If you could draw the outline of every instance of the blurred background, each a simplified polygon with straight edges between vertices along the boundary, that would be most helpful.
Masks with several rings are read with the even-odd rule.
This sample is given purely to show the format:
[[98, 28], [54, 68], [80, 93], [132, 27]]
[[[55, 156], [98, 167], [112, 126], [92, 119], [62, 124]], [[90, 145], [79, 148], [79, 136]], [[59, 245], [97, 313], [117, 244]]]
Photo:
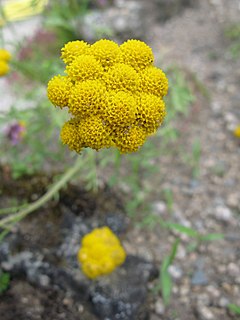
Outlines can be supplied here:
[[[8, 50], [11, 55], [8, 72], [0, 77], [0, 320], [64, 319], [73, 320], [109, 319], [192, 320], [238, 319], [240, 312], [240, 62], [240, 0], [235, 0], [42, 0], [0, 0], [0, 48]], [[63, 74], [64, 65], [60, 59], [61, 49], [67, 41], [82, 40], [92, 43], [102, 38], [111, 39], [120, 44], [128, 39], [144, 40], [154, 51], [155, 65], [165, 72], [169, 80], [169, 92], [166, 98], [167, 117], [159, 130], [137, 153], [123, 156], [111, 149], [99, 151], [85, 150], [80, 156], [69, 152], [61, 143], [59, 136], [60, 129], [69, 116], [66, 112], [56, 110], [47, 99], [46, 92], [47, 83], [55, 74]], [[95, 227], [108, 225], [119, 236], [128, 256], [126, 263], [112, 274], [93, 281], [86, 279], [78, 265], [76, 255], [83, 235]], [[55, 193], [53, 198], [28, 216], [19, 223], [17, 217], [6, 224], [7, 219], [44, 195], [59, 178], [71, 168], [78, 157], [82, 157], [79, 173]]]

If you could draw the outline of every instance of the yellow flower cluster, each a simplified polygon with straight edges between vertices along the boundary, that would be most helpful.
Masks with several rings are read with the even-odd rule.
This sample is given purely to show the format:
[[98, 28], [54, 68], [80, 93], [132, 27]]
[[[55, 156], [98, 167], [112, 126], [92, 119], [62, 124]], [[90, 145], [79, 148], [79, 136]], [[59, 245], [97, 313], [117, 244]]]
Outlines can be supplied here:
[[7, 50], [3, 49], [0, 48], [0, 76], [3, 76], [9, 72], [9, 67], [8, 62], [11, 58], [11, 55]]
[[126, 254], [119, 240], [115, 234], [107, 227], [103, 227], [101, 228], [97, 228], [88, 234], [83, 237], [82, 241], [82, 245], [78, 253], [78, 260], [81, 264], [82, 270], [85, 275], [91, 279], [95, 279], [99, 276], [108, 274], [112, 272], [115, 268], [119, 266], [124, 262], [126, 258]]
[[147, 137], [155, 133], [163, 121], [166, 113], [163, 98], [168, 92], [168, 81], [164, 72], [153, 65], [154, 57], [151, 48], [141, 41], [132, 39], [125, 42], [120, 46], [113, 41], [102, 39], [91, 45], [83, 41], [78, 40], [69, 42], [62, 48], [61, 57], [66, 65], [65, 76], [58, 75], [49, 80], [47, 92], [48, 97], [52, 104], [61, 108], [67, 107], [73, 118], [64, 124], [61, 133], [62, 142], [71, 149], [79, 153], [84, 148], [89, 147], [96, 150], [106, 147], [117, 147], [121, 153], [130, 153], [138, 150], [144, 143]]

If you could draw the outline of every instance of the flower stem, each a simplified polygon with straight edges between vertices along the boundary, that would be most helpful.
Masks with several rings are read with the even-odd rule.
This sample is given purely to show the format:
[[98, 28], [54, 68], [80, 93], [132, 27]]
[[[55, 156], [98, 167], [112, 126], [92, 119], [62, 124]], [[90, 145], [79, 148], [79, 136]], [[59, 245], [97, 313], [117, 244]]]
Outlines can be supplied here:
[[58, 181], [54, 184], [52, 186], [44, 195], [37, 200], [21, 210], [18, 213], [12, 214], [9, 216], [0, 220], [0, 227], [5, 229], [7, 226], [11, 226], [11, 227], [16, 223], [32, 212], [39, 208], [51, 199], [71, 178], [75, 176], [82, 166], [82, 161], [80, 157], [79, 156], [76, 160], [74, 165], [65, 172], [62, 176], [59, 181]]

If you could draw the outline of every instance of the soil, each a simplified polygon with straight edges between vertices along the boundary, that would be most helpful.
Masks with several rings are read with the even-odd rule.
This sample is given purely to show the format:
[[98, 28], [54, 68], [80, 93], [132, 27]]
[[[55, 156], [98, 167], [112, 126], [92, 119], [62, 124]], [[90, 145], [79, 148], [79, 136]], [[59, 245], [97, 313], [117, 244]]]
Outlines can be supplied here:
[[[150, 320], [213, 320], [217, 319], [232, 320], [238, 318], [228, 308], [228, 304], [240, 305], [240, 154], [240, 142], [233, 134], [234, 127], [240, 123], [239, 93], [240, 77], [240, 59], [235, 59], [231, 56], [229, 40], [224, 36], [224, 29], [233, 22], [239, 22], [239, 1], [219, 1], [202, 0], [197, 7], [187, 9], [179, 15], [174, 17], [163, 24], [154, 23], [149, 30], [149, 41], [163, 69], [177, 65], [185, 70], [196, 98], [187, 116], [179, 117], [173, 124], [180, 133], [180, 138], [169, 147], [169, 151], [154, 158], [154, 165], [160, 167], [160, 174], [151, 177], [146, 183], [151, 185], [152, 191], [148, 199], [152, 205], [151, 209], [141, 209], [141, 217], [151, 215], [193, 228], [203, 235], [211, 233], [220, 233], [224, 235], [223, 239], [211, 241], [199, 241], [174, 231], [169, 231], [155, 224], [150, 228], [140, 228], [133, 222], [123, 237], [123, 244], [129, 254], [136, 254], [154, 262], [160, 267], [163, 257], [169, 254], [172, 245], [177, 237], [181, 239], [175, 261], [169, 271], [173, 280], [172, 296], [169, 306], [165, 307], [160, 292], [156, 295], [150, 294]], [[40, 288], [35, 288], [23, 279], [13, 279], [8, 290], [0, 297], [0, 320], [11, 320], [17, 318], [21, 320], [46, 319], [56, 320], [61, 319], [95, 319], [94, 316], [79, 317], [79, 306], [54, 289], [44, 291]], [[80, 191], [73, 188], [63, 198], [72, 203], [72, 210], [78, 212], [81, 205], [86, 216], [102, 214], [107, 211], [122, 212], [121, 198], [113, 201], [114, 195], [105, 190], [98, 197], [98, 202], [93, 195], [81, 192], [81, 200], [75, 196]], [[46, 216], [51, 220], [50, 233], [58, 232], [54, 228], [54, 222], [57, 205], [53, 203], [47, 208], [43, 208], [21, 223], [21, 227], [28, 236], [27, 241], [34, 241], [43, 247], [49, 245], [43, 234], [34, 232], [43, 228]], [[202, 149], [198, 165], [199, 173], [196, 177], [188, 159], [193, 157], [193, 144], [198, 140]], [[169, 208], [163, 190], [170, 189], [173, 197], [173, 207]], [[203, 95], [202, 87], [208, 91], [210, 98]], [[149, 284], [149, 292], [156, 285], [156, 281]], [[200, 80], [202, 86], [194, 79], [193, 74]], [[0, 202], [5, 204], [6, 199], [2, 198]], [[40, 187], [38, 195], [43, 192]]]

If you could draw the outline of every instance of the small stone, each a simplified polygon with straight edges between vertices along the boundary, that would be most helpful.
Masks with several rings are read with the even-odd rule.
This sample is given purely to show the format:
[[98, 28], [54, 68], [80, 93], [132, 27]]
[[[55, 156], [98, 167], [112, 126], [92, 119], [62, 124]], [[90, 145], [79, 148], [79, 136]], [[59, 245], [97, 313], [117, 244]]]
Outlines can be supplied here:
[[165, 202], [161, 201], [156, 201], [158, 202], [154, 202], [152, 206], [152, 208], [156, 215], [157, 214], [161, 214], [165, 212], [166, 212], [167, 207], [166, 206]]
[[228, 207], [224, 206], [217, 206], [215, 211], [215, 215], [217, 219], [223, 221], [227, 222], [227, 221], [231, 220], [232, 216], [232, 212]]
[[215, 319], [214, 315], [210, 309], [204, 306], [200, 306], [202, 307], [198, 308], [198, 313], [200, 317], [201, 320], [211, 320]]
[[161, 300], [157, 300], [155, 304], [155, 313], [158, 315], [163, 315], [165, 312], [165, 307], [162, 301]]
[[228, 270], [229, 275], [235, 277], [240, 275], [240, 270], [239, 266], [234, 263], [231, 262], [227, 267], [227, 272]]
[[229, 301], [226, 297], [221, 297], [219, 300], [219, 306], [223, 308], [227, 307], [227, 306], [230, 302]]
[[235, 193], [228, 195], [227, 200], [227, 204], [231, 207], [235, 208], [239, 207], [240, 203], [239, 197], [238, 193]]
[[192, 277], [191, 282], [194, 285], [204, 285], [208, 284], [208, 279], [205, 273], [202, 269], [197, 269], [194, 273]]
[[211, 285], [210, 285], [206, 287], [206, 289], [211, 295], [211, 296], [215, 298], [219, 298], [220, 294], [220, 292], [215, 286]]
[[46, 287], [50, 284], [50, 280], [48, 276], [46, 275], [40, 275], [39, 278], [39, 284], [44, 287]]
[[173, 265], [171, 265], [168, 269], [169, 272], [171, 276], [175, 279], [179, 279], [183, 276], [183, 272], [181, 268], [177, 266]]

